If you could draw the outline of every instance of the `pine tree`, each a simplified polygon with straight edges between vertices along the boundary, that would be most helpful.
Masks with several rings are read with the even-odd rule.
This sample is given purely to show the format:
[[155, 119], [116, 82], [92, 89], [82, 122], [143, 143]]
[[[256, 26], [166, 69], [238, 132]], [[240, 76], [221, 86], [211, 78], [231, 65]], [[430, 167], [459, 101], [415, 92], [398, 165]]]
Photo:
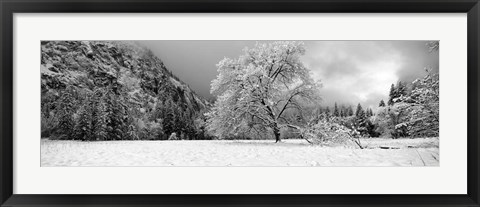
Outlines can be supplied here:
[[350, 105], [348, 109], [348, 111], [347, 115], [349, 116], [353, 116], [354, 114], [353, 113], [353, 109], [351, 105]]
[[105, 116], [105, 112], [104, 107], [102, 101], [103, 94], [102, 89], [99, 88], [88, 94], [83, 104], [79, 110], [77, 123], [75, 127], [75, 132], [76, 139], [86, 141], [105, 140], [106, 136]]
[[78, 120], [76, 121], [75, 130], [75, 139], [82, 140], [87, 140], [90, 135], [91, 129], [91, 124], [90, 126], [91, 118], [91, 114], [89, 108], [90, 97], [87, 97], [87, 98], [80, 108], [78, 114]]
[[125, 122], [126, 115], [126, 111], [124, 105], [117, 99], [120, 97], [115, 94], [113, 90], [108, 90], [105, 101], [106, 107], [105, 113], [106, 117], [106, 131], [108, 139], [118, 140], [122, 140], [124, 137], [125, 129], [127, 129], [127, 126]]
[[103, 140], [107, 139], [106, 113], [105, 102], [104, 104], [105, 89], [99, 88], [94, 90], [89, 102], [88, 106], [90, 115], [90, 131], [87, 139], [92, 141], [97, 140]]
[[58, 107], [59, 121], [56, 133], [59, 139], [71, 139], [75, 134], [74, 130], [75, 122], [73, 116], [75, 112], [74, 105], [75, 107], [75, 101], [74, 97], [75, 89], [72, 87], [68, 87], [60, 93], [60, 98], [57, 103]]
[[394, 104], [393, 100], [395, 97], [395, 90], [396, 92], [394, 84], [392, 84], [390, 89], [389, 96], [388, 105], [391, 106]]
[[362, 135], [368, 135], [368, 127], [367, 129], [368, 123], [367, 115], [365, 111], [366, 110], [363, 110], [360, 104], [360, 102], [357, 106], [356, 114], [355, 119], [355, 127], [358, 132]]
[[163, 129], [165, 134], [168, 135], [173, 134], [171, 133], [175, 132], [175, 125], [176, 115], [178, 114], [175, 114], [173, 102], [170, 98], [169, 100], [166, 101], [165, 106], [164, 116], [163, 125]]
[[357, 117], [361, 115], [361, 114], [365, 115], [365, 112], [362, 107], [360, 103], [358, 103], [355, 114], [356, 117], [357, 115]]
[[340, 116], [338, 106], [337, 108], [337, 104], [335, 101], [333, 116], [338, 117]]
[[178, 133], [176, 134], [180, 136], [185, 130], [186, 129], [185, 114], [182, 109], [182, 108], [177, 105], [178, 106], [174, 107], [174, 114], [176, 114], [175, 118], [174, 127], [174, 131]]
[[385, 107], [385, 103], [382, 99], [379, 104], [379, 107]]
[[402, 96], [406, 96], [407, 94], [406, 84], [400, 81], [397, 82], [397, 83], [395, 95], [394, 99], [395, 98], [400, 98]]

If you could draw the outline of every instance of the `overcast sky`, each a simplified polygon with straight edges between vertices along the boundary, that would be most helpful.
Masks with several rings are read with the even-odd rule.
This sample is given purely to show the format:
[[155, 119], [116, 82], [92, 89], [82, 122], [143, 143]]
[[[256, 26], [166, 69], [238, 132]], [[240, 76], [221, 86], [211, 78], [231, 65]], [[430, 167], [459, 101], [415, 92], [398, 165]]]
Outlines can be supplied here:
[[[387, 100], [390, 85], [400, 80], [410, 82], [425, 75], [423, 68], [429, 65], [438, 71], [439, 56], [437, 51], [430, 53], [426, 45], [427, 41], [305, 41], [306, 54], [302, 58], [303, 64], [313, 71], [314, 78], [321, 81], [323, 85], [321, 92], [324, 105], [331, 105], [335, 102], [342, 104], [355, 104], [360, 103], [365, 107], [376, 107], [381, 99]], [[224, 57], [235, 58], [242, 54], [242, 49], [246, 47], [253, 47], [257, 41], [140, 41], [140, 43], [150, 49], [163, 61], [167, 68], [199, 94], [208, 98], [213, 97], [210, 93], [210, 82], [217, 77], [217, 69], [215, 65]]]

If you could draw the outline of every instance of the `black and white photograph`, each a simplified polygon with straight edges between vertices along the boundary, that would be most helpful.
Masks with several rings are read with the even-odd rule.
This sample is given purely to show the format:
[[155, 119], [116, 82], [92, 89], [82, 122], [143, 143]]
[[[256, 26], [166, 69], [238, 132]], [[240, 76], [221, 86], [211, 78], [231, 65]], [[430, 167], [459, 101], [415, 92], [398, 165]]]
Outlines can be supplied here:
[[436, 40], [348, 40], [342, 41], [322, 40], [116, 40], [45, 40], [40, 43], [41, 114], [40, 165], [46, 167], [270, 167], [440, 167], [439, 145], [439, 62], [440, 42]]

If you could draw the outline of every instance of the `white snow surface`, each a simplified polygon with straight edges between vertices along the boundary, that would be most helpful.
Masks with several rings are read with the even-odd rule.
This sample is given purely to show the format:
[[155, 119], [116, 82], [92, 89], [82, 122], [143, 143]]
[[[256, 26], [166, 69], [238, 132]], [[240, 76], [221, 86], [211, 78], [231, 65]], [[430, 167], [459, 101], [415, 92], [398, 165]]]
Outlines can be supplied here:
[[[340, 146], [333, 147], [310, 145], [304, 140], [284, 140], [280, 143], [275, 143], [271, 140], [213, 140], [191, 141], [184, 140], [174, 141], [100, 141], [90, 142], [41, 139], [41, 167], [56, 166], [95, 166], [99, 167], [112, 166], [248, 166], [350, 166], [439, 166], [439, 157], [438, 138], [422, 138], [420, 139], [366, 139], [360, 141], [367, 148], [363, 149]], [[389, 149], [379, 149], [380, 146], [392, 147]]]

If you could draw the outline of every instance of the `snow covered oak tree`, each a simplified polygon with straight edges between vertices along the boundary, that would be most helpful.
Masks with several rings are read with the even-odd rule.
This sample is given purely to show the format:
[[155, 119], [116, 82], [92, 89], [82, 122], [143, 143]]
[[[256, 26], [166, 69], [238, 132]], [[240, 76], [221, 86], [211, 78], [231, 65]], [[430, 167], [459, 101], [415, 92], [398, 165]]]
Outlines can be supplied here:
[[218, 75], [211, 85], [211, 93], [217, 97], [214, 107], [208, 115], [208, 129], [213, 135], [223, 138], [230, 136], [235, 136], [240, 133], [250, 133], [255, 132], [259, 135], [273, 133], [276, 142], [280, 141], [280, 129], [284, 127], [301, 128], [291, 124], [285, 115], [290, 111], [301, 111], [303, 104], [321, 99], [319, 93], [320, 83], [311, 77], [310, 70], [305, 67], [300, 60], [301, 55], [305, 54], [304, 42], [282, 41], [265, 44], [257, 43], [253, 49], [245, 48], [243, 55], [236, 59], [225, 58], [217, 64]]

